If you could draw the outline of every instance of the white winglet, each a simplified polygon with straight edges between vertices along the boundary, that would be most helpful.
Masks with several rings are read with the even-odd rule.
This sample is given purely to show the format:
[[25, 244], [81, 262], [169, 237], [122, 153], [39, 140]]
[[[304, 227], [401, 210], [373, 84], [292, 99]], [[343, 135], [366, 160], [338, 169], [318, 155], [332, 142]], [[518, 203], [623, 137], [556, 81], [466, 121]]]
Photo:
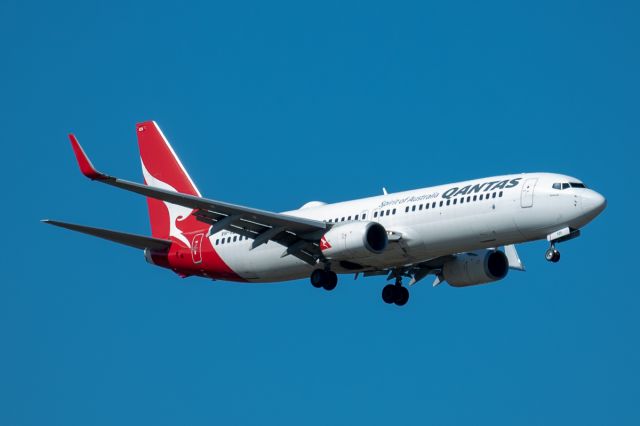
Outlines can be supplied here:
[[514, 270], [525, 271], [525, 266], [520, 259], [514, 244], [508, 245], [504, 247], [505, 253], [507, 257], [509, 264], [509, 268]]

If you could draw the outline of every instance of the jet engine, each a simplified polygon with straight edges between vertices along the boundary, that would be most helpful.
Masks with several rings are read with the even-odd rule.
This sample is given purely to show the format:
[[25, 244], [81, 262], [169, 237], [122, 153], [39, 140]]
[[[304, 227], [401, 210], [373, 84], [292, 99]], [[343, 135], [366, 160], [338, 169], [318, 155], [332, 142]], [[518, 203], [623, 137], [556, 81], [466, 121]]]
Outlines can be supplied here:
[[507, 257], [502, 251], [492, 250], [480, 250], [476, 251], [460, 254], [454, 259], [445, 263], [442, 270], [443, 277], [452, 287], [462, 287], [483, 284], [499, 280], [505, 278], [509, 269], [509, 263]]
[[388, 244], [387, 232], [383, 226], [376, 222], [356, 221], [336, 224], [327, 232], [324, 235], [320, 242], [320, 247], [324, 256], [329, 259], [338, 260], [350, 260], [366, 258], [383, 252], [386, 248]]

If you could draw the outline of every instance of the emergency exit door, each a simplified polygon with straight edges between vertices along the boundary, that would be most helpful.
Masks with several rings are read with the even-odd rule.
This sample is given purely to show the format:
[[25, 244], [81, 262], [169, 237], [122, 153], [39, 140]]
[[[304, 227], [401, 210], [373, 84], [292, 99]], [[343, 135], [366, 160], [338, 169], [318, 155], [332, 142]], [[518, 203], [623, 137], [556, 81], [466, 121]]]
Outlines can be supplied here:
[[521, 195], [521, 208], [528, 208], [533, 206], [534, 190], [538, 180], [538, 178], [531, 178], [525, 180], [523, 184]]

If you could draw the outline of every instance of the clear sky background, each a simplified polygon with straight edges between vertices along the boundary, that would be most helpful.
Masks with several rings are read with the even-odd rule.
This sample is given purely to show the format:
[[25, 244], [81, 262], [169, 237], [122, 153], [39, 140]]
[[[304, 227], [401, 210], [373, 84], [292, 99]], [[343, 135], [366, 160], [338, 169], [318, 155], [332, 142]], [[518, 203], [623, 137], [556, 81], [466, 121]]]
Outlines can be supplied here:
[[[165, 3], [161, 2], [34, 2], [4, 0], [0, 6], [0, 114], [3, 197], [1, 213], [6, 252], [0, 257], [0, 425], [240, 425], [417, 424], [566, 425], [640, 425], [637, 240], [640, 34], [638, 1], [591, 1], [379, 3], [369, 2], [238, 2]], [[545, 241], [524, 245], [519, 249], [528, 269], [495, 284], [463, 289], [419, 283], [404, 309], [383, 304], [379, 295], [385, 279], [343, 277], [334, 293], [315, 289], [305, 280], [273, 285], [242, 285], [179, 277], [145, 263], [139, 251], [40, 224], [45, 217], [146, 234], [149, 228], [144, 198], [88, 181], [79, 174], [66, 135], [73, 130], [100, 169], [124, 178], [142, 181], [134, 123], [156, 119], [205, 196], [275, 211], [293, 209], [312, 199], [331, 202], [408, 189], [497, 174], [528, 171], [552, 171], [577, 176], [608, 198], [609, 208], [576, 239], [561, 245], [562, 261], [553, 265], [544, 260]]]

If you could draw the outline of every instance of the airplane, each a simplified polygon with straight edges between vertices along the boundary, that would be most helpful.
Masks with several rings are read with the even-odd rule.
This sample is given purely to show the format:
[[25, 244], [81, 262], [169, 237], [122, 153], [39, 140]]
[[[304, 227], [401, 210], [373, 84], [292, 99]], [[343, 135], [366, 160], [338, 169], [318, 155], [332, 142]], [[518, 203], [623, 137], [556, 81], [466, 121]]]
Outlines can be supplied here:
[[181, 277], [197, 276], [210, 279], [250, 283], [280, 282], [308, 277], [314, 287], [332, 291], [338, 283], [337, 274], [354, 274], [355, 278], [383, 275], [391, 282], [381, 290], [384, 303], [402, 306], [409, 301], [409, 291], [403, 282], [406, 277], [412, 286], [430, 275], [434, 276], [433, 287], [445, 282], [454, 287], [464, 287], [490, 283], [505, 278], [510, 269], [524, 271], [525, 267], [516, 250], [515, 244], [545, 239], [550, 243], [544, 258], [555, 263], [561, 259], [556, 244], [579, 237], [581, 229], [605, 209], [607, 199], [574, 177], [551, 173], [526, 173], [497, 176], [395, 193], [385, 191], [382, 195], [331, 204], [318, 201], [308, 202], [297, 210], [278, 213], [205, 198], [201, 194], [156, 122], [146, 121], [136, 125], [144, 184], [127, 181], [102, 173], [96, 169], [74, 135], [68, 135], [80, 170], [89, 179], [146, 196], [151, 228], [151, 237], [51, 220], [42, 222], [94, 236], [143, 250], [147, 262], [171, 270]]

